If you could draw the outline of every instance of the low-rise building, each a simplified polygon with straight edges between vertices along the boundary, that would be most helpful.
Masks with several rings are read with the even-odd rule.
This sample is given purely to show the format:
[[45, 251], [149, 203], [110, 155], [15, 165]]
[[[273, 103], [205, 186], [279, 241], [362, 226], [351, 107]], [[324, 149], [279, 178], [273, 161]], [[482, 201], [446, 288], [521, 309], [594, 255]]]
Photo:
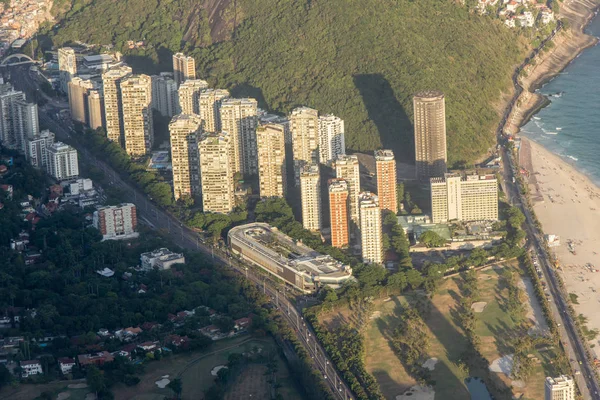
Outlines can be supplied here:
[[83, 368], [88, 367], [86, 366], [93, 365], [100, 366], [106, 363], [114, 361], [114, 356], [105, 350], [101, 352], [94, 353], [88, 354], [81, 354], [77, 356], [78, 360], [78, 364]]
[[42, 366], [40, 362], [37, 360], [28, 360], [26, 361], [22, 361], [20, 362], [21, 372], [22, 377], [25, 378], [35, 375], [43, 374]]
[[141, 267], [146, 270], [150, 270], [154, 268], [161, 270], [165, 270], [170, 269], [172, 265], [177, 264], [185, 264], [185, 258], [183, 254], [175, 253], [166, 248], [161, 248], [151, 252], [143, 253], [140, 255]]
[[102, 207], [95, 211], [93, 217], [93, 225], [100, 231], [103, 236], [103, 240], [112, 240], [134, 238], [139, 234], [135, 231], [137, 226], [137, 216], [135, 204], [125, 203], [118, 206], [112, 206]]
[[278, 277], [287, 283], [306, 293], [313, 292], [323, 285], [338, 287], [348, 280], [352, 279], [352, 269], [329, 256], [321, 254], [301, 243], [296, 241], [267, 224], [263, 223], [253, 223], [235, 227], [228, 232], [229, 244], [233, 253], [258, 266], [267, 272]]
[[64, 375], [70, 373], [76, 364], [75, 360], [71, 358], [59, 358], [58, 361], [59, 368], [62, 374]]

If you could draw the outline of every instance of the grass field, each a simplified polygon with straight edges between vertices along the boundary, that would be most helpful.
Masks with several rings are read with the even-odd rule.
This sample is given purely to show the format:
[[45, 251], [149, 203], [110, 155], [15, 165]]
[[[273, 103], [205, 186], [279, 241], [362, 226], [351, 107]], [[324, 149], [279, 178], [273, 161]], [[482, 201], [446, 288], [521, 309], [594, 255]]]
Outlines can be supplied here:
[[[366, 347], [366, 368], [376, 378], [386, 398], [393, 398], [417, 383], [408, 374], [403, 364], [393, 351], [390, 341], [390, 335], [397, 326], [397, 315], [403, 306], [429, 303], [430, 311], [425, 320], [431, 338], [428, 356], [437, 358], [438, 362], [431, 374], [435, 383], [436, 399], [469, 399], [469, 394], [463, 380], [469, 376], [481, 376], [483, 371], [471, 370], [467, 372], [460, 369], [458, 364], [468, 344], [462, 330], [457, 324], [457, 311], [461, 297], [459, 285], [459, 277], [444, 282], [431, 301], [424, 293], [412, 293], [408, 295], [375, 300], [370, 322], [365, 329]], [[488, 303], [482, 313], [476, 313], [477, 323], [477, 333], [481, 340], [483, 354], [490, 362], [511, 352], [510, 341], [516, 334], [527, 330], [527, 325], [519, 327], [511, 320], [504, 307], [508, 291], [499, 276], [502, 268], [490, 269], [478, 273], [480, 292], [480, 301]], [[513, 393], [525, 399], [543, 399], [544, 374], [553, 372], [550, 361], [554, 356], [552, 349], [532, 352], [541, 361], [524, 387], [513, 387]], [[323, 314], [322, 319], [325, 325], [330, 327], [337, 322], [354, 320], [347, 309], [340, 312]], [[511, 387], [512, 381], [502, 373], [496, 377], [507, 387]]]

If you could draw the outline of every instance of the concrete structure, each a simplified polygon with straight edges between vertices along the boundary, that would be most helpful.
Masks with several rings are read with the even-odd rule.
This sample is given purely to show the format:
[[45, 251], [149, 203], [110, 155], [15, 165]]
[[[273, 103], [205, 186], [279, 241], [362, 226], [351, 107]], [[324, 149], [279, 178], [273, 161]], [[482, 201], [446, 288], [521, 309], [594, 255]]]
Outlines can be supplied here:
[[330, 114], [322, 116], [318, 118], [319, 124], [319, 151], [320, 163], [327, 164], [335, 160], [339, 156], [345, 154], [344, 121], [340, 118]]
[[78, 177], [79, 173], [78, 164], [78, 157], [77, 150], [72, 147], [61, 142], [56, 142], [47, 148], [47, 172], [56, 179], [60, 181], [61, 180], [69, 179]]
[[199, 98], [199, 113], [204, 123], [204, 130], [207, 132], [216, 132], [221, 131], [221, 122], [219, 110], [222, 101], [230, 96], [229, 92], [227, 90], [219, 89], [206, 89], [201, 92]]
[[562, 375], [556, 378], [547, 377], [545, 383], [545, 400], [576, 400], [575, 391], [575, 383], [573, 379], [568, 376]]
[[86, 124], [88, 123], [88, 100], [87, 98], [89, 90], [94, 89], [94, 83], [90, 80], [84, 80], [78, 77], [73, 77], [67, 85], [68, 89], [68, 98], [71, 115], [71, 118], [76, 121]]
[[172, 265], [177, 264], [185, 264], [185, 258], [183, 254], [174, 253], [166, 248], [161, 248], [150, 252], [142, 253], [140, 257], [141, 267], [146, 270], [150, 270], [156, 268], [160, 270], [165, 270], [170, 269]]
[[301, 201], [302, 209], [302, 219], [303, 227], [311, 231], [320, 231], [322, 228], [322, 208], [321, 199], [320, 176], [319, 167], [317, 163], [312, 165], [305, 165], [300, 176]]
[[358, 228], [360, 217], [358, 200], [360, 192], [360, 167], [358, 157], [354, 155], [341, 155], [335, 161], [334, 166], [336, 173], [336, 178], [345, 180], [348, 186], [349, 194], [349, 213], [351, 221], [351, 227], [354, 229]]
[[47, 130], [42, 130], [38, 136], [32, 136], [27, 139], [27, 148], [25, 155], [29, 162], [33, 167], [46, 170], [48, 163], [48, 148], [52, 146], [55, 140], [55, 134]]
[[68, 47], [58, 48], [58, 64], [60, 84], [61, 89], [63, 93], [68, 93], [68, 84], [71, 80], [71, 79], [77, 75], [77, 61], [75, 51], [73, 48]]
[[284, 197], [287, 191], [286, 155], [285, 148], [285, 127], [280, 124], [265, 124], [258, 127], [256, 132], [257, 140], [259, 187], [260, 197]]
[[359, 197], [360, 213], [360, 231], [362, 254], [363, 262], [369, 264], [383, 264], [383, 238], [381, 216], [381, 210], [378, 201], [378, 197], [372, 193], [368, 192], [362, 192]]
[[285, 145], [291, 145], [292, 141], [290, 126], [290, 122], [288, 118], [279, 115], [266, 113], [264, 110], [259, 109], [258, 114], [259, 124], [275, 124], [281, 126], [285, 133]]
[[466, 221], [498, 220], [498, 184], [495, 175], [486, 175], [450, 173], [441, 178], [430, 178], [432, 223], [441, 223], [455, 220]]
[[344, 282], [352, 279], [352, 269], [327, 255], [323, 255], [283, 234], [275, 228], [263, 223], [254, 223], [232, 228], [228, 234], [229, 245], [233, 253], [250, 262], [305, 293], [310, 293], [325, 285], [336, 287], [341, 286]]
[[375, 150], [376, 167], [377, 189], [377, 193], [381, 210], [389, 210], [395, 214], [398, 212], [397, 205], [397, 176], [396, 163], [393, 152], [390, 150]]
[[152, 82], [150, 76], [141, 74], [143, 75], [132, 75], [122, 80], [121, 85], [122, 106], [123, 114], [123, 128], [125, 149], [128, 155], [135, 157], [140, 157], [148, 153], [151, 149], [154, 138], [153, 122], [151, 106], [152, 106]]
[[62, 374], [65, 375], [71, 373], [71, 372], [73, 368], [76, 364], [75, 360], [71, 358], [58, 358], [58, 362], [59, 368]]
[[349, 190], [348, 185], [344, 179], [329, 179], [328, 185], [330, 217], [331, 237], [331, 243], [333, 247], [343, 248], [349, 246]]
[[257, 116], [257, 102], [255, 99], [247, 98], [238, 99], [231, 98], [222, 100], [219, 110], [221, 122], [221, 129], [229, 134], [231, 138], [233, 146], [234, 162], [234, 173], [239, 172], [244, 176], [254, 176], [258, 175], [256, 131], [258, 121]]
[[136, 231], [137, 223], [137, 218], [136, 205], [129, 203], [124, 203], [117, 206], [108, 206], [99, 208], [94, 212], [93, 219], [93, 224], [100, 232], [103, 236], [103, 240], [113, 240], [133, 238], [138, 236]]
[[439, 91], [423, 91], [414, 95], [413, 100], [414, 122], [414, 132], [417, 179], [423, 182], [428, 182], [429, 178], [443, 176], [447, 171], [446, 123], [445, 118], [445, 98], [443, 93]]
[[173, 68], [174, 80], [178, 85], [187, 80], [196, 78], [195, 65], [195, 61], [193, 57], [186, 56], [182, 53], [177, 53], [173, 55]]
[[96, 129], [105, 126], [104, 105], [104, 97], [102, 91], [98, 90], [89, 90], [87, 98], [88, 120], [88, 126], [93, 129]]
[[208, 84], [205, 80], [194, 79], [192, 80], [188, 80], [180, 85], [178, 91], [179, 109], [182, 114], [200, 114], [200, 95], [203, 90], [208, 89]]
[[102, 366], [103, 364], [114, 361], [114, 356], [110, 354], [110, 353], [106, 351], [101, 352], [88, 354], [81, 354], [76, 357], [81, 368], [84, 368], [90, 365]]
[[230, 137], [225, 133], [205, 133], [202, 137], [199, 147], [200, 157], [200, 171], [203, 208], [203, 212], [227, 213], [231, 212], [235, 205], [234, 196], [233, 164], [231, 160], [232, 152], [231, 148], [232, 144]]
[[39, 375], [43, 374], [42, 366], [40, 362], [37, 360], [30, 360], [26, 361], [22, 361], [20, 362], [21, 372], [21, 376], [24, 378], [35, 375]]
[[300, 184], [300, 175], [305, 164], [306, 165], [319, 164], [319, 140], [318, 136], [319, 124], [318, 111], [307, 107], [300, 107], [293, 110], [290, 116], [290, 129], [292, 137], [293, 159], [295, 182], [296, 187]]
[[89, 70], [103, 71], [108, 69], [112, 66], [119, 62], [112, 55], [108, 54], [93, 54], [91, 55], [87, 55], [82, 57], [83, 67]]
[[0, 142], [6, 147], [10, 149], [25, 152], [27, 146], [26, 141], [28, 137], [38, 136], [39, 130], [39, 126], [37, 110], [37, 105], [33, 103], [27, 103], [24, 92], [14, 90], [12, 86], [8, 84], [0, 84]]
[[123, 145], [123, 116], [121, 94], [121, 81], [132, 74], [132, 69], [128, 66], [122, 66], [107, 71], [102, 76], [103, 83], [104, 103], [105, 125], [108, 139]]
[[200, 163], [198, 149], [198, 141], [202, 133], [202, 121], [198, 115], [193, 115], [179, 114], [172, 119], [169, 125], [173, 178], [174, 199], [177, 200], [183, 197], [188, 197], [200, 194]]
[[151, 76], [152, 86], [152, 108], [158, 111], [162, 116], [171, 117], [179, 113], [178, 95], [177, 88], [177, 83], [166, 74], [162, 74], [160, 75], [155, 75]]

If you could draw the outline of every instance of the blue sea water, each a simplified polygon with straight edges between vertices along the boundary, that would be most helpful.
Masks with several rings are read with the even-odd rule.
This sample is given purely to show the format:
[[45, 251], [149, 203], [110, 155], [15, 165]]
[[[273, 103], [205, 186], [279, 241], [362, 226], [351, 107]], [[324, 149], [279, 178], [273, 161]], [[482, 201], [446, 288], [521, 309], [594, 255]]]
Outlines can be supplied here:
[[[596, 46], [587, 49], [577, 58], [560, 74], [541, 88], [539, 92], [547, 96], [552, 103], [540, 111], [521, 129], [521, 134], [535, 141], [554, 153], [571, 162], [577, 169], [590, 177], [596, 184], [600, 184], [600, 46]], [[596, 17], [586, 28], [587, 33], [594, 36], [600, 36], [600, 17]]]

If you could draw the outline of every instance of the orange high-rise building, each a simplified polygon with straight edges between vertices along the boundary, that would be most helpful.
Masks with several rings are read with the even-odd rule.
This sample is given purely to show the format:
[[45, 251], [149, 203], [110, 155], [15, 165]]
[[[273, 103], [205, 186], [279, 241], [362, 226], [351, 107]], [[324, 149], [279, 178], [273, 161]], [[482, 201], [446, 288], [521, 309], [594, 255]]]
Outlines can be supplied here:
[[396, 164], [393, 152], [390, 150], [376, 150], [375, 152], [377, 179], [377, 193], [379, 201], [380, 210], [388, 210], [396, 214], [398, 210], [397, 207], [397, 194], [396, 183], [397, 181]]
[[347, 182], [342, 179], [331, 179], [328, 181], [330, 213], [331, 237], [332, 246], [340, 248], [349, 246], [349, 191]]

